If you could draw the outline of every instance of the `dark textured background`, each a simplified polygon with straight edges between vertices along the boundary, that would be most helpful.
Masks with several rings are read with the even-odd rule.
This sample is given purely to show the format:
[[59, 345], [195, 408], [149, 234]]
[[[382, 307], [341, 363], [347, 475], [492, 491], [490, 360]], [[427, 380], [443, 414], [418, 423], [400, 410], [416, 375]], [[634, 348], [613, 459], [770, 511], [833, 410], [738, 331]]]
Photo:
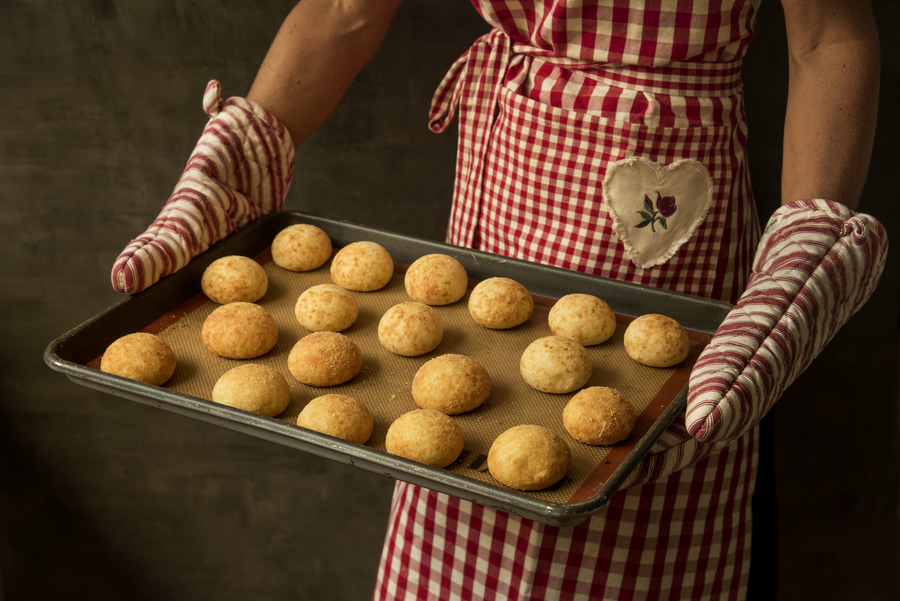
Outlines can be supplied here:
[[[52, 339], [120, 300], [109, 286], [109, 270], [119, 251], [151, 221], [170, 192], [204, 124], [200, 97], [209, 78], [222, 80], [225, 95], [244, 95], [281, 21], [293, 4], [287, 0], [241, 1], [3, 0], [0, 4], [0, 321], [2, 397], [0, 404], [0, 599], [368, 599], [372, 588], [390, 500], [391, 480], [77, 386], [44, 365], [41, 352]], [[779, 539], [779, 588], [782, 599], [898, 599], [898, 496], [900, 465], [898, 393], [898, 261], [893, 256], [878, 292], [780, 402], [775, 412]], [[410, 0], [401, 10], [382, 51], [360, 76], [335, 114], [298, 152], [296, 176], [286, 207], [427, 238], [442, 239], [452, 186], [455, 151], [453, 132], [437, 137], [425, 128], [430, 97], [446, 68], [486, 27], [466, 3]], [[777, 2], [765, 0], [745, 70], [753, 184], [765, 216], [777, 206], [786, 65], [782, 15]], [[863, 206], [900, 237], [896, 183], [900, 56], [896, 33], [900, 12], [894, 0], [874, 1], [883, 37], [883, 78], [877, 146]], [[759, 545], [763, 557], [775, 548]]]

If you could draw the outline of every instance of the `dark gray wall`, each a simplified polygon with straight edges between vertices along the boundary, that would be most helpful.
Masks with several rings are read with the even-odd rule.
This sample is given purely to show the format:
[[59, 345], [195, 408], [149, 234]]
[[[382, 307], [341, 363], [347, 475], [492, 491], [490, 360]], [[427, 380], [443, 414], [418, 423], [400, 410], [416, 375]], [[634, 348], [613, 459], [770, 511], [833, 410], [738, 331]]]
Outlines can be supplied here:
[[[77, 386], [42, 363], [45, 344], [120, 299], [108, 283], [110, 266], [124, 245], [153, 219], [173, 186], [206, 120], [199, 103], [208, 79], [221, 79], [226, 96], [245, 94], [275, 32], [292, 5], [289, 0], [177, 2], [173, 0], [64, 2], [4, 0], [0, 5], [0, 204], [2, 399], [0, 403], [0, 599], [364, 599], [370, 596], [393, 484], [387, 479]], [[775, 413], [781, 594], [784, 599], [886, 599], [898, 597], [898, 432], [898, 261], [893, 257], [879, 291], [780, 403]], [[446, 67], [486, 28], [466, 3], [407, 0], [380, 54], [363, 72], [332, 119], [298, 151], [296, 177], [286, 206], [426, 238], [443, 238], [456, 154], [453, 132], [437, 137], [424, 127], [430, 98]], [[754, 184], [765, 215], [777, 206], [785, 69], [783, 24], [778, 4], [766, 0], [746, 70]], [[884, 69], [878, 141], [864, 206], [898, 236], [900, 221], [891, 172], [895, 171], [900, 53], [894, 30], [900, 16], [894, 0], [875, 0], [883, 31]]]

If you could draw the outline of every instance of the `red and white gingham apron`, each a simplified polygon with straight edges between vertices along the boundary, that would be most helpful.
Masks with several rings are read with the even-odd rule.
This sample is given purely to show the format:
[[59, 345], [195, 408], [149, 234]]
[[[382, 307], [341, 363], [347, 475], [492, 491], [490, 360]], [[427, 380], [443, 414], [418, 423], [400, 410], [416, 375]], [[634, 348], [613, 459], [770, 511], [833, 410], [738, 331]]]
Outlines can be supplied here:
[[[746, 131], [741, 98], [740, 63], [751, 36], [755, 13], [746, 0], [681, 0], [581, 2], [474, 1], [477, 9], [494, 28], [455, 63], [436, 93], [431, 114], [431, 129], [442, 132], [458, 107], [460, 117], [457, 179], [448, 242], [504, 255], [706, 297], [735, 301], [746, 283], [759, 232], [744, 154]], [[637, 470], [633, 482], [586, 522], [572, 528], [551, 527], [401, 482], [397, 483], [375, 593], [375, 599], [739, 599], [745, 597], [750, 554], [750, 505], [756, 474], [757, 432], [755, 428], [725, 448], [701, 444], [688, 435], [682, 422], [677, 419]], [[608, 165], [637, 156], [665, 166], [684, 158], [702, 162], [713, 180], [712, 203], [700, 227], [663, 263], [646, 269], [636, 265], [622, 244], [603, 197], [602, 185]]]

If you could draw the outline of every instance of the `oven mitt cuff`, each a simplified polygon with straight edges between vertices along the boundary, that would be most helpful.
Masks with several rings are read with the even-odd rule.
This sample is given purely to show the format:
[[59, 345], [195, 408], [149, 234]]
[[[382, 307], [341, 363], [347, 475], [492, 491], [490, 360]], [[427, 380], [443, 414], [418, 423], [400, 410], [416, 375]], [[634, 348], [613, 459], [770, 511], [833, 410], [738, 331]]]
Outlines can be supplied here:
[[204, 94], [202, 107], [210, 118], [172, 194], [157, 217], [144, 233], [129, 243], [114, 264], [111, 276], [113, 288], [120, 292], [131, 294], [140, 292], [163, 277], [177, 271], [215, 242], [261, 216], [282, 208], [292, 178], [294, 162], [294, 147], [288, 130], [276, 117], [257, 104], [244, 98], [233, 97], [222, 101], [220, 82], [210, 81]]
[[876, 219], [831, 201], [818, 200], [797, 200], [779, 208], [769, 220], [757, 250], [748, 286], [695, 364], [690, 379], [686, 419], [687, 431], [701, 443], [727, 443], [736, 439], [753, 426], [769, 411], [783, 392], [806, 368], [838, 331], [873, 293], [884, 267], [888, 245], [886, 231]]

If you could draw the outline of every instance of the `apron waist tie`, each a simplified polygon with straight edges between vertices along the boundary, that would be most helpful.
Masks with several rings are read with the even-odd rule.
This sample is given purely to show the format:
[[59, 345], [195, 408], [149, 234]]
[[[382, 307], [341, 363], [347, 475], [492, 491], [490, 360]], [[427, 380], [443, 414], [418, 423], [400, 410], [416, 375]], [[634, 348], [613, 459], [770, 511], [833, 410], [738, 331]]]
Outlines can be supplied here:
[[429, 115], [429, 128], [436, 133], [443, 132], [449, 125], [455, 113], [459, 109], [459, 138], [452, 222], [462, 227], [450, 228], [452, 235], [448, 234], [447, 242], [472, 249], [476, 243], [476, 235], [482, 195], [484, 166], [490, 134], [497, 116], [500, 91], [510, 58], [510, 38], [505, 34], [495, 29], [481, 37], [453, 64], [436, 91]]

